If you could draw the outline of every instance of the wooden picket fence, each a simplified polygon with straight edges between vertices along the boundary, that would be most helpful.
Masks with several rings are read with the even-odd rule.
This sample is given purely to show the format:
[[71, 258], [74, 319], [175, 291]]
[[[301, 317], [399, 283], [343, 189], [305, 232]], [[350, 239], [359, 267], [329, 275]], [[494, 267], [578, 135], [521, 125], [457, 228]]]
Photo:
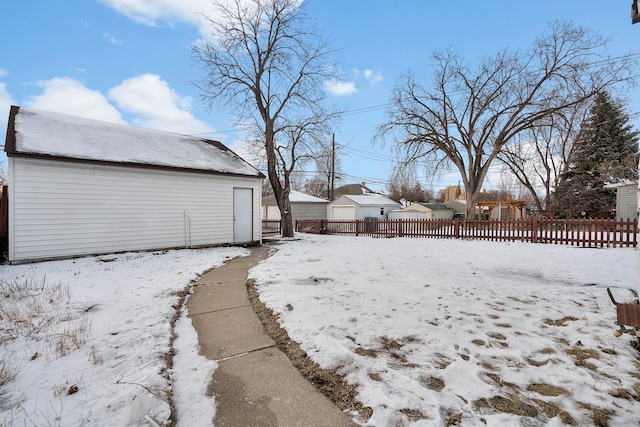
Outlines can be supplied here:
[[519, 220], [475, 220], [467, 221], [455, 219], [421, 219], [331, 221], [327, 220], [306, 220], [296, 221], [296, 231], [305, 233], [386, 237], [420, 237], [443, 238], [478, 239], [497, 241], [518, 241], [536, 243], [561, 244], [586, 247], [637, 247], [638, 220], [594, 219], [550, 219], [533, 217]]
[[281, 232], [281, 221], [279, 220], [262, 220], [262, 235], [264, 236], [280, 234]]

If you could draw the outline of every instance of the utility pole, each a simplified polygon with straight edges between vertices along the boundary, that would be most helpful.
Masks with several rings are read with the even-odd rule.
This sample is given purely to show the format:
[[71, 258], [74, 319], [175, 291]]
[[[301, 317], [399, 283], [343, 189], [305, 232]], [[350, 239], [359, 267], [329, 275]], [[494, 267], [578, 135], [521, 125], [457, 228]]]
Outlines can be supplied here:
[[334, 197], [335, 174], [335, 133], [333, 133], [332, 136], [331, 169], [331, 181], [329, 195], [329, 201], [333, 201]]

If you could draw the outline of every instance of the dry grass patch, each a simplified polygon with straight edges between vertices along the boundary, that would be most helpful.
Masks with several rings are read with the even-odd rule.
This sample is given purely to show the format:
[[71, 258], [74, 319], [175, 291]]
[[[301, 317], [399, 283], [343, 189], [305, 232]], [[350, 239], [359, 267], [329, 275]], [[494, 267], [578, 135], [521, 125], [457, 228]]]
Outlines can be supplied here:
[[564, 317], [556, 320], [548, 319], [544, 319], [543, 321], [546, 325], [555, 326], [566, 326], [568, 321], [575, 321], [579, 320], [578, 318], [571, 316], [566, 316]]
[[[260, 301], [254, 280], [250, 279], [246, 282], [249, 299], [254, 310], [262, 322], [265, 332], [275, 341], [278, 346], [287, 356], [300, 372], [326, 396], [336, 404], [341, 410], [358, 413], [361, 419], [368, 420], [373, 412], [372, 408], [363, 406], [356, 398], [357, 394], [356, 385], [348, 384], [343, 377], [334, 370], [322, 369], [317, 363], [313, 362], [297, 343], [291, 340], [286, 330], [280, 327], [277, 317], [273, 311]], [[370, 374], [375, 376], [378, 374]]]
[[[10, 279], [0, 281], [0, 344], [19, 339], [29, 339], [49, 348], [42, 353], [51, 353], [61, 357], [81, 348], [90, 337], [90, 325], [86, 311], [72, 311], [70, 306], [71, 294], [69, 286], [61, 283], [50, 283], [45, 276], [39, 277], [21, 275]], [[15, 366], [4, 363], [1, 369], [5, 372], [1, 376], [8, 382], [16, 376], [8, 373], [17, 370]], [[40, 354], [40, 348], [34, 354], [32, 361]]]
[[439, 378], [431, 376], [427, 376], [429, 377], [424, 377], [420, 378], [420, 383], [425, 387], [429, 389], [434, 391], [439, 392], [443, 390], [445, 386], [445, 384], [443, 380]]
[[442, 353], [435, 353], [436, 360], [434, 364], [435, 367], [442, 370], [446, 369], [453, 361], [446, 356], [441, 354]]
[[525, 403], [516, 394], [512, 394], [508, 397], [500, 396], [494, 396], [490, 398], [483, 398], [475, 401], [474, 404], [475, 408], [482, 413], [486, 414], [495, 413], [509, 413], [520, 416], [531, 417], [537, 417], [539, 412], [535, 406]]
[[564, 425], [568, 425], [575, 426], [576, 424], [575, 420], [571, 416], [571, 415], [557, 406], [551, 403], [538, 399], [532, 399], [532, 401], [538, 405], [548, 418], [553, 418], [559, 416], [561, 421]]
[[428, 417], [420, 411], [416, 409], [412, 409], [406, 408], [405, 409], [401, 409], [400, 412], [406, 416], [409, 421], [409, 422], [414, 423], [421, 420], [428, 419]]
[[593, 371], [597, 371], [597, 367], [592, 363], [587, 360], [592, 358], [598, 360], [600, 359], [600, 355], [596, 350], [590, 349], [586, 349], [578, 347], [572, 347], [574, 348], [565, 349], [564, 351], [575, 359], [575, 365], [580, 367], [584, 367]]
[[371, 379], [378, 382], [382, 382], [382, 378], [380, 374], [376, 373], [369, 373], [368, 375], [370, 379]]
[[549, 359], [540, 360], [536, 360], [529, 358], [527, 358], [526, 361], [531, 365], [537, 367], [539, 367], [547, 365], [550, 361]]
[[14, 380], [18, 373], [22, 370], [23, 366], [19, 363], [12, 357], [3, 357], [0, 361], [0, 387]]
[[529, 385], [526, 390], [530, 391], [535, 392], [544, 396], [553, 396], [553, 397], [561, 395], [570, 395], [569, 391], [562, 387], [552, 385], [544, 383], [535, 383]]
[[619, 389], [614, 389], [608, 392], [613, 397], [622, 399], [626, 400], [630, 400], [634, 398], [634, 397], [628, 390], [617, 388]]
[[591, 418], [594, 426], [603, 427], [609, 427], [609, 419], [613, 412], [603, 408], [597, 407], [587, 403], [578, 402], [580, 406], [587, 410], [591, 412]]
[[487, 334], [489, 337], [494, 339], [503, 341], [507, 339], [503, 334], [495, 332], [488, 332]]
[[369, 349], [365, 349], [361, 347], [357, 347], [354, 351], [355, 353], [359, 355], [373, 358], [377, 358], [378, 356], [376, 351]]
[[449, 410], [447, 410], [445, 414], [445, 425], [446, 427], [455, 426], [460, 426], [462, 421], [462, 413], [458, 412], [454, 413]]
[[497, 386], [502, 387], [508, 387], [515, 390], [518, 390], [518, 388], [515, 384], [503, 381], [497, 374], [491, 373], [487, 373], [486, 376], [487, 377], [493, 381]]
[[474, 344], [478, 346], [485, 346], [486, 344], [486, 342], [480, 339], [475, 339], [471, 341]]

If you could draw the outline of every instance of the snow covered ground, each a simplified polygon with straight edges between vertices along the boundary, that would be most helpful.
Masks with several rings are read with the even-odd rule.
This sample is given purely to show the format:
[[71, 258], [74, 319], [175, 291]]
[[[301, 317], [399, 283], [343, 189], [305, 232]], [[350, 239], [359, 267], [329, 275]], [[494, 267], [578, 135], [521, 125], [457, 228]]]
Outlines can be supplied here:
[[337, 369], [350, 382], [358, 385], [360, 402], [374, 410], [367, 426], [425, 426], [460, 425], [468, 426], [541, 425], [638, 425], [640, 418], [640, 362], [627, 334], [615, 339], [615, 309], [605, 291], [610, 286], [619, 301], [629, 300], [636, 285], [637, 250], [629, 249], [587, 249], [563, 246], [434, 239], [382, 239], [358, 237], [299, 235], [300, 240], [281, 242], [275, 254], [250, 272], [257, 282], [261, 300], [274, 310], [289, 334], [322, 368]]
[[173, 344], [177, 350], [172, 371], [167, 372], [166, 356], [170, 351], [171, 321], [177, 311], [174, 307], [180, 300], [179, 293], [204, 271], [221, 264], [227, 259], [248, 254], [244, 248], [214, 248], [212, 249], [132, 253], [12, 266], [0, 265], [0, 426], [85, 426], [153, 426], [166, 423], [172, 416], [166, 393], [172, 390], [177, 408], [178, 425], [191, 426], [210, 425], [215, 411], [214, 402], [205, 396], [206, 385], [217, 365], [198, 355], [197, 335], [188, 318], [182, 317], [174, 325], [178, 336]]
[[[627, 336], [613, 338], [615, 311], [604, 290], [609, 285], [619, 300], [626, 300], [634, 287], [638, 252], [632, 249], [584, 249], [560, 246], [433, 239], [386, 239], [300, 235], [298, 240], [282, 241], [273, 255], [252, 270], [264, 302], [276, 311], [288, 332], [323, 368], [335, 368], [359, 386], [359, 399], [374, 410], [368, 426], [440, 426], [458, 422], [463, 426], [592, 424], [609, 421], [609, 425], [637, 425], [640, 415], [640, 364]], [[217, 364], [198, 355], [197, 337], [188, 318], [180, 317], [176, 323], [174, 369], [167, 373], [165, 358], [170, 349], [171, 325], [182, 290], [202, 272], [231, 258], [248, 254], [239, 247], [145, 253], [133, 253], [13, 266], [0, 266], [0, 385], [0, 426], [21, 425], [99, 426], [155, 425], [167, 422], [172, 417], [166, 393], [173, 390], [179, 426], [209, 426], [215, 410], [213, 399], [205, 397], [205, 389]]]

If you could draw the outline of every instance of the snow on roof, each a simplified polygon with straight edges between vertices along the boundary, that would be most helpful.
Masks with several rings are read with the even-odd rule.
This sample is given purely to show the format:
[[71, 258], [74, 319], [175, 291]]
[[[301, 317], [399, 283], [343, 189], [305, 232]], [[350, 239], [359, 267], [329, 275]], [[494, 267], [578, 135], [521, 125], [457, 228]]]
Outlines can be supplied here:
[[290, 192], [290, 202], [324, 203], [328, 203], [328, 200], [326, 200], [304, 193], [292, 190]]
[[393, 205], [400, 206], [400, 204], [388, 198], [388, 197], [376, 194], [367, 194], [365, 195], [343, 195], [343, 197], [347, 198], [357, 203], [362, 206], [365, 205]]
[[634, 186], [638, 185], [638, 181], [624, 181], [626, 182], [622, 182], [610, 184], [605, 185], [604, 188], [610, 189], [614, 189], [622, 187], [630, 186]]
[[258, 177], [264, 177], [259, 171], [221, 143], [196, 137], [140, 128], [49, 112], [12, 106], [5, 149], [8, 155], [21, 154], [117, 163], [147, 165]]

